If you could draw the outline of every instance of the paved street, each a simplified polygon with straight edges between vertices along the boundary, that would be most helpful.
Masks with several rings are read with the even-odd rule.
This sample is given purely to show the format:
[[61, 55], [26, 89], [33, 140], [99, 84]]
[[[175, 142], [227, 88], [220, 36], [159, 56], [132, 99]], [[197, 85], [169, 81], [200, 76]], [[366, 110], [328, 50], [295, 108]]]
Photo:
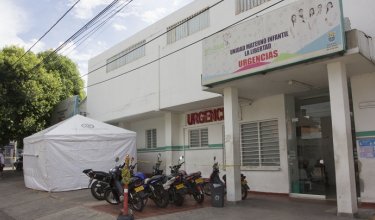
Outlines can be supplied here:
[[[22, 172], [6, 171], [2, 179], [0, 179], [0, 220], [17, 220], [30, 219], [47, 220], [51, 219], [64, 220], [70, 219], [79, 220], [92, 220], [96, 219], [105, 220], [116, 219], [119, 212], [119, 207], [110, 205], [103, 201], [97, 201], [93, 198], [88, 190], [80, 190], [68, 192], [54, 193], [42, 192], [24, 188]], [[134, 218], [139, 219], [154, 220], [161, 219], [168, 220], [177, 219], [181, 220], [196, 219], [203, 219], [207, 220], [214, 219], [265, 219], [269, 220], [278, 219], [302, 219], [306, 220], [313, 219], [328, 219], [332, 220], [339, 219], [350, 219], [352, 218], [336, 217], [336, 207], [334, 202], [328, 202], [305, 200], [297, 200], [282, 196], [267, 196], [254, 194], [250, 194], [248, 199], [236, 205], [226, 204], [225, 208], [218, 208], [210, 207], [209, 199], [202, 205], [197, 205], [187, 196], [187, 204], [180, 208], [177, 208], [171, 205], [165, 209], [157, 209], [151, 200], [142, 213], [136, 213]], [[361, 209], [361, 219], [369, 219], [375, 212], [375, 210], [369, 209]]]

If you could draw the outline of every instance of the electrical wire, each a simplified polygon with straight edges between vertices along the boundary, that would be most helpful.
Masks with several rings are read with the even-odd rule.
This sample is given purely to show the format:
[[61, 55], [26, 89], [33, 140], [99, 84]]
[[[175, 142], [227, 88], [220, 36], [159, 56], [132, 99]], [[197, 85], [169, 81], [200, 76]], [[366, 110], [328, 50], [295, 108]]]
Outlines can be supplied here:
[[80, 2], [80, 0], [78, 0], [61, 16], [43, 35], [26, 51], [19, 59], [17, 59], [15, 63], [12, 64], [12, 66], [16, 65], [27, 53], [31, 51], [31, 49], [47, 35], [61, 20]]
[[[143, 44], [131, 50], [119, 57], [109, 62], [104, 65], [98, 67], [94, 69], [83, 75], [81, 75], [81, 78], [86, 76], [108, 65], [109, 64], [114, 62], [132, 52], [140, 48], [141, 47], [146, 45], [161, 37], [171, 31], [172, 30], [168, 30], [160, 34]], [[220, 3], [224, 1], [225, 0], [220, 0], [211, 6], [207, 7], [206, 11], [216, 6]], [[195, 17], [190, 17], [190, 18], [186, 20], [186, 22], [190, 20]], [[174, 28], [176, 28], [182, 25], [184, 23], [181, 23]]]
[[82, 44], [91, 36], [94, 34], [100, 29], [117, 14], [121, 11], [129, 4], [134, 0], [129, 0], [131, 1], [125, 2], [123, 3], [118, 6], [109, 13], [103, 17], [104, 21], [97, 20], [94, 25], [99, 24], [97, 23], [102, 22], [87, 33], [80, 37], [75, 43], [70, 45], [63, 51], [60, 53], [63, 53], [67, 51], [71, 48], [74, 47], [72, 50], [65, 54], [65, 56], [66, 56], [72, 52], [73, 50], [77, 48]]
[[[189, 44], [176, 50], [158, 58], [151, 61], [142, 65], [125, 72], [107, 79], [92, 84], [85, 87], [83, 88], [87, 88], [98, 85], [111, 80], [119, 77], [134, 71], [142, 68], [167, 57], [178, 52], [204, 40], [216, 34], [236, 25], [260, 13], [285, 1], [286, 0], [281, 0], [277, 2], [276, 2], [271, 5], [244, 18], [236, 22], [217, 31], [200, 39]], [[129, 53], [150, 42], [150, 41], [145, 43], [131, 51], [116, 59], [91, 71], [86, 74], [81, 76], [81, 78], [84, 76], [88, 75], [102, 68], [128, 54]], [[162, 33], [164, 34], [168, 32], [169, 31]], [[221, 1], [216, 4], [223, 2]], [[155, 38], [151, 40], [155, 40]], [[160, 34], [159, 36], [156, 37], [160, 37]]]
[[[54, 54], [56, 54], [69, 43], [73, 41], [86, 31], [88, 30], [95, 25], [95, 22], [102, 17], [105, 13], [113, 8], [120, 0], [114, 0], [106, 7], [99, 13], [76, 32], [58, 47], [53, 51], [50, 53], [45, 57], [37, 64], [31, 69], [33, 71], [43, 63], [46, 62], [48, 62], [48, 59]], [[129, 0], [132, 1], [134, 0]]]

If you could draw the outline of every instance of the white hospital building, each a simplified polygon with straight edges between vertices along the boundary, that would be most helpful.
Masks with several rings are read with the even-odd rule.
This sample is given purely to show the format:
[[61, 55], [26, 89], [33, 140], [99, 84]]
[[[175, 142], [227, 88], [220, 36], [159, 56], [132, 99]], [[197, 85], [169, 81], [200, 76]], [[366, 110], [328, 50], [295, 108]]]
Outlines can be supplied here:
[[227, 175], [228, 201], [241, 201], [239, 174], [245, 174], [252, 191], [287, 195], [294, 197], [337, 200], [338, 214], [356, 214], [359, 204], [375, 202], [375, 45], [371, 38], [359, 30], [350, 30], [345, 24], [341, 0], [209, 0], [201, 1], [197, 0], [118, 44], [90, 60], [88, 81], [87, 116], [137, 132], [137, 154], [140, 170], [150, 173], [157, 154], [161, 153], [165, 170], [169, 170], [168, 166], [176, 163], [181, 154], [186, 159], [183, 169], [188, 172], [201, 171], [205, 178], [211, 173], [214, 155], [222, 166], [221, 173]]

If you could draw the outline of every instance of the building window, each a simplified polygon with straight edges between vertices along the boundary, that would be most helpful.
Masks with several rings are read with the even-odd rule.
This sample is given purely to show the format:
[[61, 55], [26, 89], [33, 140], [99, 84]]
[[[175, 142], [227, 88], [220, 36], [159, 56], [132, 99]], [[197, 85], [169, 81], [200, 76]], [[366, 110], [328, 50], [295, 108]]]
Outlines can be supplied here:
[[206, 8], [201, 11], [187, 18], [186, 18], [167, 28], [167, 44], [171, 44], [181, 39], [193, 34], [206, 28], [209, 26], [209, 12], [208, 8]]
[[146, 130], [146, 148], [156, 148], [157, 146], [157, 140], [156, 129], [148, 129], [150, 130]]
[[242, 166], [259, 168], [264, 167], [279, 167], [280, 165], [279, 135], [278, 132], [278, 120], [272, 120], [270, 121], [264, 121], [248, 123], [241, 125], [241, 162]]
[[208, 147], [208, 128], [203, 128], [201, 129], [194, 129], [189, 131], [189, 139], [190, 147], [194, 148], [195, 147]]
[[236, 14], [239, 14], [246, 11], [261, 5], [271, 0], [236, 0]]
[[144, 56], [145, 56], [145, 45], [146, 41], [144, 40], [143, 40], [127, 48], [123, 51], [108, 59], [107, 60], [106, 71], [107, 73], [114, 70], [119, 68]]

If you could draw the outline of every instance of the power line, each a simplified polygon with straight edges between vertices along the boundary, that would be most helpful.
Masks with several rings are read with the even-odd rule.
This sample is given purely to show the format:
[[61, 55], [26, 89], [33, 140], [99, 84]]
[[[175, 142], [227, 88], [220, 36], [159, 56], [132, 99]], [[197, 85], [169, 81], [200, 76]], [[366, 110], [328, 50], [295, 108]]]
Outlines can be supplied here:
[[[146, 45], [150, 43], [164, 35], [171, 31], [172, 30], [168, 30], [160, 34], [143, 44], [131, 50], [119, 57], [105, 64], [94, 69], [83, 75], [81, 75], [81, 78], [94, 72], [116, 61], [121, 58], [138, 49], [141, 47]], [[210, 6], [205, 9], [208, 10], [216, 6], [220, 3], [224, 1], [225, 0], [221, 0]], [[190, 17], [190, 18], [186, 20], [186, 22], [190, 20], [195, 17]], [[174, 28], [176, 28], [182, 25], [183, 23], [179, 24]]]
[[12, 66], [13, 66], [19, 62], [27, 53], [31, 51], [31, 49], [47, 35], [61, 20], [80, 2], [80, 0], [78, 0], [61, 16], [43, 35], [26, 51], [14, 64], [13, 62]]
[[[69, 43], [73, 41], [86, 31], [93, 27], [96, 24], [97, 20], [101, 19], [103, 15], [113, 8], [120, 0], [114, 0], [99, 13], [76, 32], [63, 43], [53, 51], [50, 53], [45, 57], [37, 64], [31, 69], [33, 70], [45, 62], [48, 62], [48, 60], [52, 55], [56, 53], [56, 54], [62, 49]], [[130, 2], [134, 0], [129, 0]]]
[[[105, 20], [103, 21], [97, 20], [94, 25], [98, 24], [100, 21], [101, 23], [84, 35], [79, 38], [74, 44], [72, 44], [61, 53], [67, 51], [74, 46], [73, 50], [74, 49], [75, 49], [85, 42], [88, 38], [94, 34], [100, 29], [110, 20], [118, 13], [123, 10], [126, 6], [132, 2], [134, 0], [130, 0], [127, 2], [125, 2], [121, 4], [114, 9], [106, 15], [104, 16]], [[67, 55], [69, 54], [73, 51], [71, 51], [66, 54]]]
[[[189, 44], [176, 50], [156, 59], [137, 67], [118, 75], [112, 77], [105, 80], [94, 83], [83, 88], [86, 88], [101, 84], [129, 73], [142, 68], [153, 63], [157, 61], [165, 58], [182, 50], [187, 48], [212, 36], [227, 29], [240, 23], [274, 6], [279, 4], [286, 0], [281, 0], [271, 5], [240, 20], [213, 33], [200, 39]], [[82, 77], [87, 75], [95, 71], [100, 69], [113, 62], [126, 55], [125, 53], [124, 55], [114, 60], [91, 71], [86, 74], [81, 76]], [[148, 42], [129, 52], [129, 53], [148, 43], [150, 43]], [[214, 6], [223, 1], [220, 1], [214, 5], [210, 7], [210, 8]], [[155, 38], [150, 41], [150, 42], [154, 40], [157, 39]], [[162, 33], [164, 34], [168, 32], [169, 31]], [[160, 35], [156, 37], [160, 37], [162, 35]]]

